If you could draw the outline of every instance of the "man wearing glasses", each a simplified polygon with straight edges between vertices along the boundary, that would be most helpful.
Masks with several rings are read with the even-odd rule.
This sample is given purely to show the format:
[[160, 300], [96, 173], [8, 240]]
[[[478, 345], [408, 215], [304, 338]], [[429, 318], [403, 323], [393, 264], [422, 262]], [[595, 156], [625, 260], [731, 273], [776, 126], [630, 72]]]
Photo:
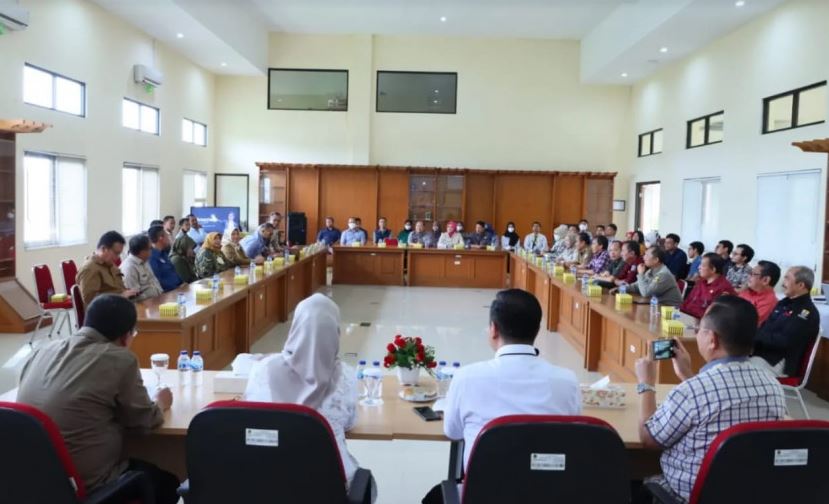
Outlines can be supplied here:
[[761, 260], [753, 267], [748, 280], [746, 288], [739, 293], [739, 297], [747, 300], [754, 306], [758, 314], [758, 326], [763, 324], [771, 313], [778, 301], [774, 289], [779, 280], [781, 275], [781, 271], [778, 265], [770, 261], [765, 261]]

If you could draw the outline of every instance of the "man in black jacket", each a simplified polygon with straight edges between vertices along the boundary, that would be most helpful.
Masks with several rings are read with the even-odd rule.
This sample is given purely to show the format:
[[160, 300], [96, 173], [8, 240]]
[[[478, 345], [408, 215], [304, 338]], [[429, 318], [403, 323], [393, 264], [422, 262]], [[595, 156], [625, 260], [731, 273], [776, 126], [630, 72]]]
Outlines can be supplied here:
[[759, 329], [755, 342], [752, 362], [771, 371], [777, 376], [798, 376], [805, 353], [810, 350], [815, 341], [819, 331], [819, 315], [810, 295], [814, 279], [814, 272], [805, 266], [795, 266], [788, 269], [783, 280], [783, 289], [786, 297], [779, 301], [769, 317]]

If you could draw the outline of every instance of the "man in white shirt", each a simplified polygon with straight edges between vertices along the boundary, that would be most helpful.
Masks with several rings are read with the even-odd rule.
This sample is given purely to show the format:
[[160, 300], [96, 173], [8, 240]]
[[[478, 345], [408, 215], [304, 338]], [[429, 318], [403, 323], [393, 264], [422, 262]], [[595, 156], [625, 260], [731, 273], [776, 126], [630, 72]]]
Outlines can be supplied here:
[[532, 225], [532, 230], [533, 232], [527, 235], [524, 240], [524, 248], [535, 253], [542, 253], [546, 252], [548, 248], [546, 236], [541, 233], [541, 224], [536, 220]]
[[494, 359], [469, 365], [459, 369], [454, 376], [447, 394], [444, 418], [444, 431], [447, 437], [454, 440], [464, 439], [464, 467], [478, 433], [489, 421], [505, 415], [524, 414], [580, 415], [581, 411], [581, 398], [578, 380], [572, 371], [551, 364], [539, 356], [533, 344], [540, 327], [542, 313], [540, 304], [532, 294], [519, 289], [501, 290], [491, 304], [488, 343], [496, 353]]

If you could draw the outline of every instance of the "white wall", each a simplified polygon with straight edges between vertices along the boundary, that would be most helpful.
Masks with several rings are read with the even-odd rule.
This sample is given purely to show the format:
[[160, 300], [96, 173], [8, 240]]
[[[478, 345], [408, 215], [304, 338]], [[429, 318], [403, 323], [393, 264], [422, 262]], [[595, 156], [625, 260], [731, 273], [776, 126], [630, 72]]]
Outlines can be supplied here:
[[[627, 200], [632, 208], [636, 181], [655, 180], [662, 181], [661, 234], [680, 232], [682, 217], [682, 184], [684, 179], [714, 176], [722, 178], [719, 228], [722, 239], [752, 244], [756, 242], [756, 210], [757, 174], [812, 169], [822, 169], [819, 209], [825, 208], [826, 154], [807, 154], [792, 146], [790, 142], [829, 137], [829, 126], [824, 124], [762, 135], [762, 98], [828, 79], [829, 62], [825, 51], [829, 44], [829, 2], [810, 0], [793, 0], [668, 68], [634, 87], [631, 101], [632, 129], [627, 132], [625, 152], [630, 163], [630, 186]], [[725, 110], [724, 143], [685, 150], [686, 121], [719, 110]], [[664, 145], [662, 154], [636, 159], [637, 134], [664, 126]], [[818, 245], [814, 259], [819, 263], [822, 252], [823, 229], [816, 229]], [[632, 228], [634, 217], [631, 210], [627, 224]], [[776, 233], [776, 229], [761, 229], [765, 233]], [[776, 205], [774, 200], [763, 204]]]
[[[41, 263], [50, 265], [56, 283], [60, 284], [59, 262], [67, 257], [81, 262], [94, 248], [98, 238], [104, 231], [121, 228], [121, 165], [126, 161], [158, 165], [161, 173], [161, 214], [181, 214], [182, 170], [191, 169], [212, 173], [215, 131], [213, 118], [214, 76], [93, 4], [82, 0], [40, 1], [21, 1], [21, 6], [31, 11], [30, 28], [22, 32], [7, 32], [0, 40], [0, 118], [22, 118], [47, 122], [55, 126], [42, 134], [18, 135], [16, 191], [17, 209], [17, 276], [26, 286], [32, 287], [31, 265]], [[86, 156], [87, 180], [87, 245], [26, 251], [23, 244], [24, 205], [23, 182], [23, 154], [25, 150], [40, 150]], [[25, 104], [22, 100], [22, 78], [25, 61], [86, 83], [88, 111], [86, 119]], [[121, 100], [125, 95], [161, 108], [160, 137], [121, 127]], [[165, 84], [151, 95], [132, 82], [132, 66], [137, 62], [161, 68], [165, 76]], [[208, 124], [209, 146], [204, 148], [181, 142], [181, 120], [183, 116]], [[212, 196], [212, 179], [210, 175], [209, 200]]]

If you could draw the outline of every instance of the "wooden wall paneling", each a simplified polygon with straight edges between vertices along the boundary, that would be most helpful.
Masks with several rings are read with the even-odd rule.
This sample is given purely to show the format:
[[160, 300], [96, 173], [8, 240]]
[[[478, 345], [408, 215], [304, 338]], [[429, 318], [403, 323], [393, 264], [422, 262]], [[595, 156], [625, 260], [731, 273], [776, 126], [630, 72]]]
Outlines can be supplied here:
[[[383, 217], [387, 218], [387, 225], [395, 235], [402, 228], [404, 221], [408, 218], [409, 208], [409, 173], [405, 170], [384, 170], [378, 169], [378, 177], [377, 218]], [[366, 230], [373, 231], [376, 227], [376, 221], [369, 223], [364, 220], [363, 225]]]
[[497, 204], [495, 210], [495, 228], [501, 233], [509, 220], [515, 222], [517, 231], [522, 237], [531, 232], [532, 221], [539, 221], [545, 234], [549, 234], [552, 225], [548, 220], [551, 213], [551, 200], [552, 176], [548, 174], [501, 174], [495, 178], [495, 189], [497, 197]]
[[590, 221], [591, 231], [598, 224], [606, 225], [612, 221], [613, 180], [608, 178], [587, 178], [585, 181], [585, 199], [584, 203], [586, 208], [584, 217]]
[[554, 214], [554, 221], [552, 226], [556, 226], [563, 223], [568, 224], [575, 224], [583, 217], [582, 213], [583, 195], [583, 176], [576, 174], [572, 175], [566, 174], [559, 174], [556, 179], [554, 202], [555, 200]]
[[321, 226], [321, 222], [324, 216], [319, 213], [318, 180], [319, 172], [316, 167], [293, 167], [288, 169], [288, 208], [290, 212], [304, 212], [307, 220], [306, 243], [312, 242]]
[[[467, 226], [471, 229], [474, 222], [478, 220], [482, 220], [494, 225], [495, 215], [495, 209], [493, 193], [496, 175], [471, 171], [467, 173], [465, 181], [465, 203], [464, 216], [468, 222]], [[500, 228], [495, 228], [499, 234], [504, 231]]]
[[356, 216], [362, 219], [364, 228], [373, 230], [377, 217], [377, 194], [378, 182], [376, 170], [366, 168], [344, 169], [323, 167], [320, 172], [319, 201], [319, 211], [321, 219], [329, 215], [334, 217], [337, 227], [342, 230], [347, 227], [347, 221], [350, 216]]

